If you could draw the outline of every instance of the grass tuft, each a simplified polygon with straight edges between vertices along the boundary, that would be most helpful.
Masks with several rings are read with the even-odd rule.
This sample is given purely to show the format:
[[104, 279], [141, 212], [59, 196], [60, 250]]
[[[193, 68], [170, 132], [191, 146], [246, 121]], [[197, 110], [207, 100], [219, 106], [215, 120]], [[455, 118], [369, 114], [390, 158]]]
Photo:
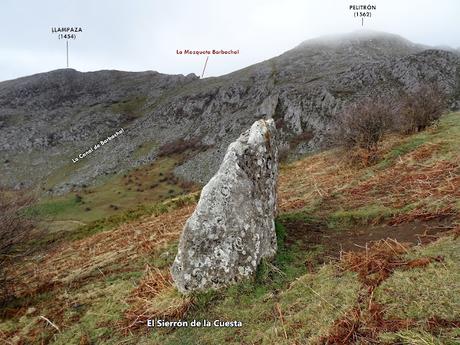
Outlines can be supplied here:
[[386, 306], [386, 313], [387, 317], [408, 318], [416, 320], [427, 320], [431, 318], [437, 318], [445, 320], [455, 320], [460, 321], [460, 273], [460, 240], [446, 237], [407, 256], [413, 261], [428, 256], [442, 255], [443, 261], [434, 261], [425, 267], [418, 268], [411, 270], [397, 271], [378, 288], [375, 293], [376, 301]]

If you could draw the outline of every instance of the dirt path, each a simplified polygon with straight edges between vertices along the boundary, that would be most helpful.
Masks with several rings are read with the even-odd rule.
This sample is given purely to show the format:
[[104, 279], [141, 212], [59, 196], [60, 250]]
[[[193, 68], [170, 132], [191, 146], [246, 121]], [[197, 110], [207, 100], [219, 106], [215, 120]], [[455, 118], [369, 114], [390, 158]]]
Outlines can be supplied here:
[[328, 229], [326, 225], [318, 223], [314, 224], [300, 221], [287, 221], [283, 222], [287, 232], [286, 245], [292, 245], [295, 243], [306, 250], [314, 246], [320, 245], [324, 246], [325, 253], [325, 257], [335, 258], [339, 257], [340, 252], [354, 251], [358, 251], [366, 248], [366, 244], [383, 239], [393, 239], [402, 243], [409, 243], [414, 245], [427, 243], [437, 238], [439, 234], [453, 229], [452, 218], [446, 218], [423, 222], [417, 221], [395, 225], [382, 224], [378, 225], [361, 226], [347, 230], [336, 230]]

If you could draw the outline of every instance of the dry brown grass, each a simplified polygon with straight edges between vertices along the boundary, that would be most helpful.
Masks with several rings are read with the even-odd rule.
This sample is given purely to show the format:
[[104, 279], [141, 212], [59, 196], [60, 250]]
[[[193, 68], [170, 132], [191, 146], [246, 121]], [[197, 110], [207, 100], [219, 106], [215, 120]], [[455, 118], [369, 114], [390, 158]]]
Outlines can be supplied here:
[[322, 153], [293, 163], [287, 166], [282, 168], [279, 179], [279, 208], [281, 212], [288, 212], [300, 209], [313, 207], [315, 200], [328, 197], [334, 192], [339, 190], [345, 186], [353, 180], [355, 172], [342, 161], [338, 160], [335, 156], [329, 153]]
[[366, 204], [377, 198], [385, 204], [390, 206], [399, 204], [399, 202], [404, 201], [404, 203], [413, 202], [433, 196], [440, 198], [450, 196], [457, 199], [460, 195], [460, 166], [450, 161], [443, 160], [437, 161], [430, 165], [418, 164], [407, 164], [407, 160], [398, 163], [394, 166], [378, 174], [373, 178], [347, 190], [346, 195], [352, 197], [356, 197], [360, 199], [360, 204]]
[[165, 246], [178, 239], [186, 220], [192, 213], [195, 205], [191, 205], [156, 216], [147, 217], [139, 221], [124, 224], [115, 230], [100, 233], [84, 239], [69, 243], [65, 243], [55, 248], [44, 256], [31, 258], [17, 263], [8, 268], [13, 271], [19, 283], [14, 286], [14, 295], [18, 297], [32, 295], [58, 287], [64, 286], [69, 287], [75, 287], [93, 278], [103, 276], [113, 272], [112, 268], [123, 271], [123, 267], [129, 268], [130, 263], [143, 256], [147, 257]]
[[[434, 217], [449, 215], [457, 216], [455, 205], [460, 196], [460, 157], [442, 159], [439, 153], [444, 149], [441, 144], [426, 142], [408, 153], [400, 155], [383, 168], [354, 168], [333, 152], [321, 153], [296, 162], [282, 168], [279, 183], [279, 208], [282, 213], [309, 208], [315, 216], [327, 216], [345, 206], [351, 210], [378, 201], [391, 208], [402, 208], [412, 203], [416, 206], [392, 217], [390, 223], [405, 222], [414, 219], [430, 219]], [[137, 274], [146, 262], [178, 239], [186, 220], [191, 214], [196, 205], [188, 205], [157, 216], [150, 216], [134, 222], [127, 223], [114, 230], [96, 234], [84, 239], [60, 245], [41, 257], [29, 258], [8, 267], [21, 283], [14, 286], [14, 294], [19, 297], [36, 295], [42, 292], [51, 292], [52, 303], [46, 299], [47, 315], [53, 315], [52, 321], [64, 329], [68, 320], [62, 315], [70, 299], [63, 294], [68, 289], [71, 295], [99, 280], [108, 281], [107, 277], [117, 272], [133, 272], [133, 262], [137, 262], [135, 270]], [[372, 245], [364, 252], [343, 254], [340, 264], [344, 270], [356, 271], [363, 286], [358, 306], [354, 306], [345, 317], [337, 321], [327, 341], [344, 344], [359, 339], [375, 339], [375, 335], [384, 330], [397, 330], [410, 324], [411, 320], [385, 320], [380, 306], [372, 300], [372, 291], [396, 269], [406, 269], [425, 266], [434, 261], [441, 261], [442, 257], [426, 257], [412, 261], [403, 259], [408, 246], [391, 240], [385, 240]], [[178, 319], [184, 317], [193, 303], [191, 299], [181, 296], [173, 286], [168, 270], [146, 266], [143, 278], [135, 285], [123, 276], [120, 280], [123, 284], [121, 289], [127, 292], [118, 300], [127, 308], [117, 312], [123, 319], [111, 326], [129, 333], [144, 325], [148, 318]], [[399, 136], [394, 136], [382, 143], [380, 155], [383, 156], [405, 140]], [[24, 305], [14, 311], [16, 320], [24, 316], [29, 305]], [[428, 207], [432, 200], [439, 201], [439, 207], [435, 209]], [[282, 320], [284, 314], [279, 309], [278, 314]], [[91, 300], [91, 295], [84, 300]]]
[[[344, 203], [351, 208], [368, 204], [377, 199], [386, 206], [398, 208], [409, 202], [420, 202], [418, 207], [402, 215], [394, 217], [390, 222], [395, 223], [402, 222], [417, 218], [429, 219], [436, 216], [454, 214], [453, 205], [460, 196], [460, 166], [454, 162], [459, 160], [428, 160], [440, 149], [439, 145], [425, 144], [401, 158], [391, 167], [374, 172], [372, 177], [366, 179], [358, 177], [367, 171], [350, 167], [333, 153], [329, 152], [312, 156], [284, 167], [279, 180], [279, 207], [281, 212], [288, 212], [305, 208], [314, 208], [319, 199], [323, 201], [321, 212], [332, 211]], [[52, 286], [71, 285], [95, 275], [107, 274], [106, 268], [118, 263], [121, 270], [123, 265], [141, 256], [147, 256], [157, 249], [178, 239], [185, 221], [193, 211], [194, 204], [156, 216], [148, 217], [139, 221], [125, 224], [115, 230], [97, 234], [85, 239], [61, 245], [40, 258], [32, 258], [19, 262], [10, 268], [21, 282], [14, 287], [14, 295], [22, 296], [46, 290]], [[436, 212], [425, 210], [422, 201], [433, 197], [444, 202]], [[382, 150], [387, 151], [399, 141], [400, 137], [395, 137], [391, 140], [387, 140]], [[340, 194], [340, 199], [335, 199], [336, 194]]]
[[[357, 252], [347, 252], [342, 255], [338, 266], [344, 270], [356, 272], [362, 284], [362, 288], [355, 306], [348, 311], [343, 317], [335, 321], [328, 335], [321, 338], [319, 344], [333, 344], [340, 345], [361, 343], [368, 344], [379, 344], [378, 335], [384, 332], [394, 332], [414, 326], [419, 321], [411, 319], [386, 318], [384, 306], [374, 301], [374, 290], [397, 269], [411, 269], [426, 266], [432, 262], [441, 262], [445, 259], [441, 256], [433, 257], [423, 257], [411, 260], [404, 259], [409, 250], [410, 244], [399, 243], [395, 240], [388, 239], [370, 243], [366, 250]], [[432, 321], [433, 329], [453, 327], [451, 322], [438, 319]]]
[[[340, 193], [350, 187], [352, 183], [358, 181], [360, 176], [367, 170], [361, 166], [351, 165], [340, 150], [332, 150], [310, 156], [282, 167], [279, 179], [279, 206], [281, 211], [289, 212], [306, 207], [312, 207], [315, 202], [322, 199], [329, 200], [335, 193]], [[392, 135], [382, 142], [378, 155], [382, 156], [401, 141], [403, 137], [399, 135]]]
[[384, 280], [390, 276], [393, 271], [399, 268], [408, 268], [423, 267], [434, 261], [442, 261], [443, 257], [427, 257], [410, 260], [404, 260], [403, 256], [409, 252], [410, 244], [401, 243], [392, 239], [384, 239], [370, 244], [364, 251], [352, 252], [347, 252], [341, 256], [340, 265], [342, 269], [358, 273], [358, 277], [363, 284], [368, 287], [369, 294]]
[[[27, 327], [21, 326], [0, 337], [10, 338], [15, 337], [32, 344], [39, 338], [46, 343], [53, 338], [54, 331], [46, 322], [38, 320], [36, 313], [44, 311], [63, 332], [79, 332], [72, 328], [74, 322], [88, 322], [88, 318], [94, 318], [94, 328], [104, 327], [104, 318], [109, 318], [118, 313], [121, 320], [107, 325], [118, 335], [129, 332], [150, 317], [177, 317], [186, 311], [190, 305], [190, 301], [180, 296], [172, 285], [169, 275], [149, 266], [137, 286], [133, 286], [134, 281], [128, 278], [119, 280], [112, 285], [111, 278], [131, 272], [138, 271], [143, 262], [147, 262], [178, 239], [186, 220], [192, 213], [195, 205], [188, 205], [157, 216], [152, 215], [137, 221], [125, 224], [114, 230], [96, 234], [90, 237], [70, 243], [63, 243], [41, 257], [30, 257], [7, 267], [18, 283], [11, 287], [13, 293], [18, 299], [19, 304], [3, 310], [4, 317], [19, 320], [33, 320], [34, 324]], [[68, 314], [78, 306], [97, 308], [98, 303], [107, 310], [100, 315], [96, 310], [81, 313]], [[116, 294], [111, 297], [106, 295], [105, 291]], [[122, 306], [118, 312], [113, 304]], [[35, 312], [28, 314], [31, 307]], [[39, 297], [46, 296], [46, 300]]]
[[[412, 204], [411, 209], [397, 215], [390, 221], [394, 224], [419, 219], [423, 220], [456, 215], [456, 203], [460, 197], [460, 156], [448, 159], [433, 159], [441, 148], [440, 144], [425, 143], [411, 152], [400, 156], [388, 167], [383, 169], [373, 168], [355, 168], [350, 166], [334, 152], [327, 152], [309, 157], [284, 167], [279, 180], [279, 207], [281, 212], [292, 212], [303, 209], [317, 212], [317, 215], [324, 215], [339, 210], [344, 204], [349, 209], [354, 209], [370, 205], [377, 202], [381, 205], [392, 209], [400, 209], [405, 206]], [[382, 148], [382, 156], [402, 140], [400, 136], [394, 136], [391, 140], [387, 140]], [[433, 200], [439, 203], [435, 208], [432, 204]]]
[[33, 203], [34, 198], [29, 191], [16, 191], [0, 188], [0, 307], [7, 303], [13, 296], [12, 285], [16, 284], [16, 276], [5, 268], [16, 260], [27, 254], [24, 250], [17, 250], [17, 247], [31, 238], [31, 234], [35, 227], [35, 221], [23, 216], [22, 212]]
[[173, 285], [172, 279], [169, 271], [163, 272], [155, 267], [147, 266], [142, 279], [138, 285], [132, 292], [126, 302], [131, 306], [124, 314], [124, 320], [122, 323], [122, 327], [125, 332], [129, 332], [140, 327], [145, 327], [147, 320], [160, 319], [165, 319], [178, 320], [182, 318], [192, 305], [192, 301], [190, 297], [186, 297], [179, 294]]

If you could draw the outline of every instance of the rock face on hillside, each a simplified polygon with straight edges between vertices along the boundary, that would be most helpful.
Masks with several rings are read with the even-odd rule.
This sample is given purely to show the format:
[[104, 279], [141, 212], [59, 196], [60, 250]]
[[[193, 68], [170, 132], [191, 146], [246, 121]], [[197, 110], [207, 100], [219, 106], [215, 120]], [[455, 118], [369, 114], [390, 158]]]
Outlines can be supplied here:
[[253, 274], [262, 258], [274, 256], [277, 248], [274, 221], [276, 210], [276, 188], [278, 172], [278, 142], [274, 120], [259, 120], [254, 123], [249, 130], [242, 134], [237, 141], [231, 144], [217, 173], [202, 190], [201, 197], [196, 209], [185, 225], [180, 241], [178, 252], [171, 270], [174, 281], [181, 292], [188, 293], [197, 290], [222, 287], [240, 280]]
[[[40, 187], [56, 194], [65, 193], [71, 189], [94, 184], [113, 174], [121, 174], [139, 166], [155, 162], [163, 146], [181, 142], [186, 154], [174, 171], [178, 177], [204, 184], [215, 174], [229, 144], [256, 120], [274, 118], [283, 145], [293, 156], [317, 150], [321, 147], [338, 114], [343, 107], [364, 97], [376, 95], [398, 96], [428, 82], [437, 84], [451, 99], [453, 109], [460, 105], [460, 56], [452, 52], [414, 44], [398, 36], [382, 33], [361, 33], [310, 40], [276, 57], [220, 77], [201, 79], [194, 75], [167, 75], [154, 72], [138, 72], [103, 71], [83, 73], [68, 69], [49, 72], [0, 83], [0, 185], [10, 187]], [[71, 159], [122, 128], [124, 134], [75, 164]]]

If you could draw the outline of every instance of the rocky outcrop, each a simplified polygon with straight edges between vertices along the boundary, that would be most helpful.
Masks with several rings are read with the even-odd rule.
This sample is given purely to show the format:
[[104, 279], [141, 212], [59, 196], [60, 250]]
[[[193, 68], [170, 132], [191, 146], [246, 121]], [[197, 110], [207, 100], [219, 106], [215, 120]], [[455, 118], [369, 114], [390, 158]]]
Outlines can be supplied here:
[[[113, 71], [103, 71], [83, 73], [72, 70], [59, 70], [0, 83], [0, 163], [0, 185], [34, 187], [43, 182], [57, 194], [64, 193], [71, 189], [104, 181], [104, 176], [123, 173], [141, 165], [154, 162], [162, 146], [177, 142], [192, 142], [201, 149], [191, 149], [174, 171], [178, 177], [204, 184], [215, 174], [229, 144], [256, 120], [262, 118], [275, 120], [283, 146], [293, 156], [317, 150], [324, 144], [325, 135], [334, 125], [336, 116], [344, 106], [368, 96], [379, 95], [397, 96], [409, 91], [426, 82], [437, 84], [451, 99], [452, 110], [460, 105], [460, 56], [455, 53], [414, 44], [398, 36], [381, 33], [364, 33], [310, 40], [276, 57], [220, 77], [201, 79], [194, 75], [166, 75], [154, 72], [133, 73]], [[91, 158], [72, 164], [71, 159], [121, 128], [125, 133], [115, 141], [94, 153]]]
[[171, 270], [173, 278], [179, 290], [184, 293], [211, 288], [218, 288], [241, 280], [253, 274], [262, 258], [275, 256], [277, 247], [274, 220], [276, 209], [276, 187], [278, 172], [278, 145], [275, 125], [273, 120], [258, 120], [230, 146], [217, 173], [203, 189], [196, 210], [186, 223], [180, 240], [178, 252]]

